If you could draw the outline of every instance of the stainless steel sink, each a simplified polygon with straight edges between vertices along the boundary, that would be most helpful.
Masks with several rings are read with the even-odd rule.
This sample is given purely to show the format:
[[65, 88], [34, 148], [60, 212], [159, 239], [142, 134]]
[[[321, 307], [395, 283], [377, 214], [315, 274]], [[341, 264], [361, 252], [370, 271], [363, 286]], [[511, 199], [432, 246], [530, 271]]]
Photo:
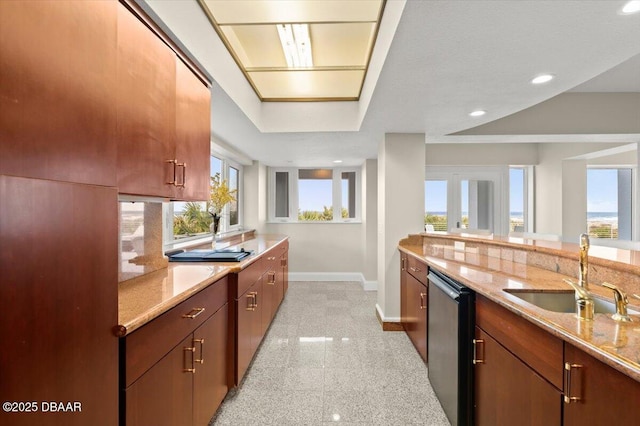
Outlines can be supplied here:
[[[569, 313], [576, 312], [576, 308], [575, 295], [573, 291], [567, 292], [561, 292], [519, 291], [505, 290], [510, 294], [543, 309], [556, 312]], [[616, 313], [616, 307], [614, 302], [596, 297], [594, 297], [595, 313]], [[629, 314], [640, 314], [636, 310], [628, 309]]]

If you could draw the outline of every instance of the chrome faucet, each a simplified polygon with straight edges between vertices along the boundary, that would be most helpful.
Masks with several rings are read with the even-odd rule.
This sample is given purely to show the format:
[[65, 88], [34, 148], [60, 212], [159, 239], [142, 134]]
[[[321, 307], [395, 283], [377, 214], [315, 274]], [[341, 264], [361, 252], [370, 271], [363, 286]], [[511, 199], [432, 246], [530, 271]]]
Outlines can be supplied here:
[[564, 281], [572, 286], [575, 290], [576, 304], [576, 315], [583, 320], [592, 320], [594, 315], [594, 301], [588, 287], [588, 262], [589, 238], [588, 234], [582, 233], [580, 237], [579, 268], [579, 276], [577, 284], [570, 280], [566, 279]]

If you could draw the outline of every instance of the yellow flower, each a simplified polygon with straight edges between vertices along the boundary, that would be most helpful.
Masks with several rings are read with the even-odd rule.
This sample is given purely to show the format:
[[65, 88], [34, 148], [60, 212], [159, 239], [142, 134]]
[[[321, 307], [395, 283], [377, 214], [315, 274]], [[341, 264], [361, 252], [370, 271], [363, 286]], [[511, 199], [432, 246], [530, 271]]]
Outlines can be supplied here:
[[221, 180], [220, 173], [217, 173], [211, 177], [210, 192], [210, 198], [207, 204], [207, 210], [214, 215], [220, 215], [224, 207], [231, 201], [236, 201], [234, 194], [237, 193], [237, 189], [230, 190], [227, 184], [226, 180]]

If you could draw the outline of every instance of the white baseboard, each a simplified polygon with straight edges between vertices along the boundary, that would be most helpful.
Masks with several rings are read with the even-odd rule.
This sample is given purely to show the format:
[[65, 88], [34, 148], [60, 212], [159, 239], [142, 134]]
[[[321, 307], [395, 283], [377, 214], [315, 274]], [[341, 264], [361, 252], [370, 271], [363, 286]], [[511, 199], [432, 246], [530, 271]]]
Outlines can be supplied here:
[[377, 309], [379, 315], [383, 322], [395, 322], [400, 323], [402, 318], [398, 317], [389, 317], [385, 316], [379, 304], [376, 304], [376, 311]]
[[367, 281], [362, 273], [358, 272], [289, 272], [289, 281], [347, 281], [360, 283], [365, 291], [377, 291], [377, 281]]
[[368, 281], [364, 280], [362, 284], [365, 291], [377, 291], [378, 282], [377, 281]]

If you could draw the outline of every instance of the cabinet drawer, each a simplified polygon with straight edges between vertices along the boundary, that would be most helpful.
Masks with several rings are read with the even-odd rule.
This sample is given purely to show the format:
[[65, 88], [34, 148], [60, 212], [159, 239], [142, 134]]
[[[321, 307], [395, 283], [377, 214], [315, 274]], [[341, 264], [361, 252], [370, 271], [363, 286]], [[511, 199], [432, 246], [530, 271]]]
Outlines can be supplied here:
[[[124, 338], [125, 342], [125, 386], [126, 388], [152, 366], [188, 335], [202, 324], [227, 302], [228, 293], [227, 276], [209, 286]], [[194, 315], [194, 318], [184, 317], [187, 315]]]
[[481, 328], [499, 342], [507, 349], [557, 388], [562, 390], [563, 382], [563, 344], [562, 340], [543, 330], [525, 319], [489, 300], [477, 294], [476, 301], [476, 325]]
[[250, 265], [238, 273], [236, 277], [237, 281], [236, 291], [234, 297], [235, 299], [239, 299], [264, 273], [266, 269], [265, 256], [263, 255]]
[[428, 272], [426, 263], [423, 262], [412, 256], [407, 256], [407, 262], [406, 267], [408, 272], [419, 281], [426, 286], [427, 284], [427, 276]]

